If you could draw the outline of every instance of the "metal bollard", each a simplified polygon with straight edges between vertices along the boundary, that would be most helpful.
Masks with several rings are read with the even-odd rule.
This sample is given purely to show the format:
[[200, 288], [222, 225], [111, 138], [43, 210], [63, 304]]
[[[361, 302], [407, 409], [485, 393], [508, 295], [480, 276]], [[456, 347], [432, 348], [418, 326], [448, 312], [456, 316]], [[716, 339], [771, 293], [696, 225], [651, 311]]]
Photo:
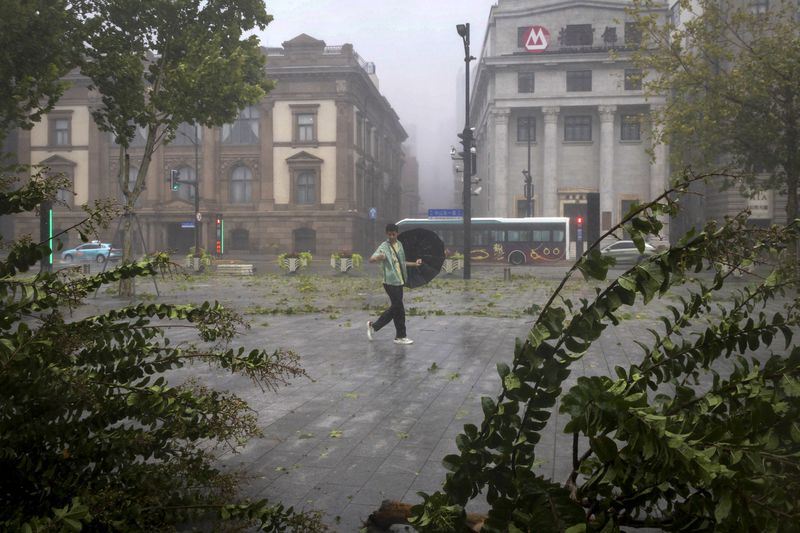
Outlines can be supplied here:
[[90, 275], [91, 273], [91, 264], [87, 263], [83, 263], [85, 264], [82, 264], [82, 273], [86, 275]]
[[504, 267], [503, 276], [504, 281], [511, 281], [512, 279], [511, 267]]

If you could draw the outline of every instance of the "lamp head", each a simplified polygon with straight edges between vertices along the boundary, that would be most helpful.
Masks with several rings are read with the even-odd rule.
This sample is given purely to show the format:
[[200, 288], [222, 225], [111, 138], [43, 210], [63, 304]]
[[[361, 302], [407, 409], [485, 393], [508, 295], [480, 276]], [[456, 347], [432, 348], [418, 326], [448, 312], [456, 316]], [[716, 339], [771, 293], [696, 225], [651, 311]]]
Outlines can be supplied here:
[[459, 24], [456, 26], [458, 34], [463, 38], [467, 36], [468, 34], [468, 26], [465, 24]]

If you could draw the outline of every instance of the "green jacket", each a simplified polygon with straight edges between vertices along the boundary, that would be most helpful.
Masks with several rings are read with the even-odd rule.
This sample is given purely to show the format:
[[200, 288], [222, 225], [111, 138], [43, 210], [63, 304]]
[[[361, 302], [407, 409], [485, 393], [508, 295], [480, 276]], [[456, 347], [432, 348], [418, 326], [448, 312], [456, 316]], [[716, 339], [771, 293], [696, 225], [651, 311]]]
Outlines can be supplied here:
[[372, 255], [384, 254], [386, 259], [382, 263], [384, 284], [388, 285], [399, 286], [404, 285], [407, 278], [406, 259], [404, 250], [401, 242], [397, 240], [394, 246], [394, 253], [388, 239], [380, 245]]

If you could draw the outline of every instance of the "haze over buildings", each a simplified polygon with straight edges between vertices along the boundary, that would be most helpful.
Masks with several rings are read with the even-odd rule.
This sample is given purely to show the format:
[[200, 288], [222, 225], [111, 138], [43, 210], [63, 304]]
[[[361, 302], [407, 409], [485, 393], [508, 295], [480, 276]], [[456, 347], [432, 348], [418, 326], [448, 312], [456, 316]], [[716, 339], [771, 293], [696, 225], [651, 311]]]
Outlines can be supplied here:
[[455, 29], [456, 24], [470, 22], [473, 48], [480, 50], [490, 9], [495, 2], [491, 0], [454, 1], [392, 0], [376, 3], [372, 0], [349, 0], [345, 2], [329, 0], [276, 0], [267, 2], [267, 10], [275, 19], [259, 36], [263, 46], [278, 46], [301, 33], [306, 33], [331, 45], [350, 43], [366, 61], [375, 63], [381, 91], [392, 105], [410, 136], [408, 143], [415, 145], [419, 164], [420, 194], [426, 208], [461, 207], [453, 204], [451, 159], [448, 154], [464, 124], [456, 118], [455, 80], [463, 63], [464, 54], [462, 42]]

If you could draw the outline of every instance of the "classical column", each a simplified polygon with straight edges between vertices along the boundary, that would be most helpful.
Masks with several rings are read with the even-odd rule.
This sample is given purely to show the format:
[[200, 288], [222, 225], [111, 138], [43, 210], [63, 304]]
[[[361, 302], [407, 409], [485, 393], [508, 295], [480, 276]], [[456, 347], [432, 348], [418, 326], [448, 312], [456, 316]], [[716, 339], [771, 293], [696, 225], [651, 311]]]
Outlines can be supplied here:
[[557, 187], [557, 161], [558, 131], [557, 126], [559, 107], [544, 107], [542, 110], [544, 117], [543, 169], [541, 189], [542, 191], [543, 213], [544, 217], [552, 217], [559, 216], [559, 211]]
[[[651, 139], [651, 147], [653, 155], [650, 164], [650, 180], [649, 195], [651, 200], [662, 194], [666, 189], [668, 185], [668, 149], [661, 139], [661, 132], [660, 128], [653, 117], [662, 114], [664, 106], [658, 104], [656, 105], [651, 105], [651, 119], [652, 129], [650, 137]], [[661, 236], [664, 241], [669, 239], [669, 217], [661, 217], [660, 220], [664, 226]]]
[[615, 215], [615, 195], [613, 179], [614, 167], [614, 147], [615, 143], [614, 128], [614, 122], [617, 106], [598, 106], [601, 124], [600, 133], [600, 173], [599, 182], [601, 231], [607, 230], [617, 221]]
[[494, 166], [494, 175], [495, 191], [494, 211], [493, 215], [499, 217], [505, 217], [509, 216], [508, 175], [508, 159], [509, 153], [508, 143], [510, 110], [506, 108], [497, 108], [492, 111], [492, 118], [495, 130], [494, 137], [495, 142], [494, 153], [495, 157]]
[[258, 176], [253, 178], [259, 180], [259, 189], [258, 200], [261, 207], [265, 209], [272, 209], [275, 203], [274, 192], [274, 127], [274, 101], [270, 100], [263, 100], [260, 107], [261, 115], [260, 164], [260, 171]]
[[[351, 104], [343, 100], [336, 100], [337, 115], [336, 124], [336, 149], [335, 204], [337, 209], [342, 210], [355, 209], [354, 185], [355, 175], [351, 149], [354, 144], [352, 139], [354, 127], [355, 109]], [[337, 88], [340, 86], [337, 81]]]

